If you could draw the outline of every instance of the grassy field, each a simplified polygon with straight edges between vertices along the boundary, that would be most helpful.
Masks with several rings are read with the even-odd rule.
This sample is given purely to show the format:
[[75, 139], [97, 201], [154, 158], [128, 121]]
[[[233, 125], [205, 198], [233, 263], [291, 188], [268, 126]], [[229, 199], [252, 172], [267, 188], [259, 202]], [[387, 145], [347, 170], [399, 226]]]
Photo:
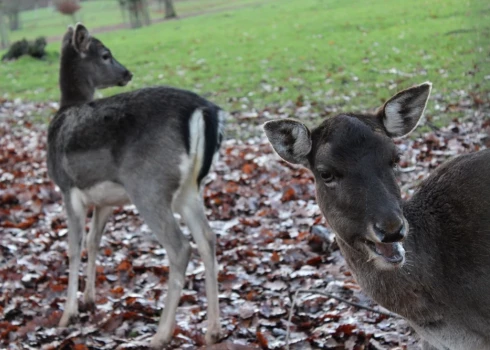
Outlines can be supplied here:
[[[33, 39], [38, 36], [44, 36], [48, 37], [59, 36], [61, 31], [65, 29], [67, 25], [72, 24], [72, 18], [61, 14], [57, 12], [52, 8], [41, 8], [37, 10], [21, 12], [21, 29], [10, 33], [9, 38], [13, 41], [24, 38]], [[81, 8], [76, 15], [77, 20], [90, 24], [91, 27], [100, 27], [117, 25], [125, 22], [122, 13], [116, 0], [93, 0], [81, 3]], [[179, 0], [174, 2], [175, 8], [178, 15], [183, 17], [205, 11], [212, 11], [235, 5], [243, 5], [257, 0]], [[150, 16], [152, 20], [163, 19], [164, 13], [157, 2], [149, 1], [150, 5]]]
[[[348, 105], [352, 109], [362, 109], [375, 106], [397, 89], [428, 80], [434, 83], [433, 94], [453, 98], [450, 93], [457, 91], [486, 93], [490, 92], [490, 39], [490, 4], [480, 1], [454, 0], [427, 0], [397, 1], [373, 0], [360, 1], [348, 0], [271, 0], [233, 10], [161, 23], [136, 30], [123, 30], [97, 35], [112, 50], [115, 56], [134, 73], [134, 80], [126, 89], [116, 88], [102, 91], [103, 96], [160, 83], [191, 89], [208, 97], [231, 110], [256, 108], [298, 100], [311, 101], [317, 110], [322, 111], [327, 105]], [[58, 100], [58, 43], [49, 44], [50, 58], [44, 62], [26, 58], [0, 65], [0, 97], [39, 101]], [[108, 24], [101, 18], [92, 21], [89, 14], [83, 14], [87, 28]], [[196, 5], [197, 1], [192, 0], [186, 6]], [[116, 7], [113, 16], [120, 16]]]

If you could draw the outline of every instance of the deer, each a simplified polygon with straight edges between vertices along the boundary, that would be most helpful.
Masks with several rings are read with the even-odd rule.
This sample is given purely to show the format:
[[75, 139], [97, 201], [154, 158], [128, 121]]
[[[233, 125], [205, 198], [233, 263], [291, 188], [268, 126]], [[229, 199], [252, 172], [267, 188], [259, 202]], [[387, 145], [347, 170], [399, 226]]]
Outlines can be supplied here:
[[411, 199], [403, 200], [396, 179], [396, 165], [399, 160], [399, 153], [393, 140], [410, 134], [416, 127], [424, 113], [432, 87], [429, 81], [397, 93], [372, 113], [343, 113], [327, 119], [311, 130], [301, 122], [293, 119], [268, 120], [263, 126], [266, 136], [275, 152], [286, 162], [308, 168], [314, 176], [317, 202], [323, 215], [335, 234], [339, 248], [359, 285], [374, 301], [406, 319], [419, 335], [423, 350], [490, 350], [490, 149], [461, 155], [445, 162], [434, 170], [418, 187]]
[[95, 308], [95, 290], [96, 258], [104, 228], [115, 206], [133, 204], [159, 242], [165, 247], [169, 263], [168, 290], [163, 311], [156, 332], [151, 341], [151, 348], [160, 349], [171, 341], [175, 324], [175, 316], [185, 279], [185, 274], [191, 254], [191, 247], [174, 214], [179, 214], [190, 231], [204, 264], [208, 322], [205, 339], [208, 344], [218, 342], [220, 333], [216, 249], [216, 237], [207, 220], [202, 194], [203, 182], [218, 154], [223, 137], [223, 124], [228, 114], [217, 105], [192, 92], [171, 87], [160, 86], [144, 88], [94, 100], [95, 90], [115, 86], [125, 86], [132, 78], [132, 73], [115, 59], [109, 48], [90, 34], [84, 24], [78, 23], [75, 27], [69, 27], [62, 40], [59, 77], [61, 97], [59, 109], [49, 124], [47, 158], [48, 174], [60, 190], [67, 216], [69, 273], [67, 296], [59, 326], [66, 327], [76, 319], [78, 314], [77, 293], [82, 244], [88, 210], [94, 208], [85, 245], [88, 256], [83, 304], [89, 309]]

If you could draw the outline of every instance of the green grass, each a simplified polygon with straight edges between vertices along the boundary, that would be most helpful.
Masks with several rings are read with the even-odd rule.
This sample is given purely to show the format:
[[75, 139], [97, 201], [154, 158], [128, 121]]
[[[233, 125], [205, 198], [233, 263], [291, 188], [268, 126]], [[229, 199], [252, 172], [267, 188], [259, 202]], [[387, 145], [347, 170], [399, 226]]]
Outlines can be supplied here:
[[[41, 8], [37, 10], [21, 12], [21, 29], [10, 33], [8, 38], [12, 41], [18, 40], [24, 38], [33, 39], [39, 36], [56, 37], [70, 24], [74, 24], [71, 16], [63, 15], [51, 8]], [[125, 22], [122, 16], [117, 0], [94, 0], [81, 3], [81, 8], [76, 14], [77, 20], [88, 24], [93, 28], [117, 25]], [[186, 0], [182, 1], [174, 1], [176, 11], [178, 15], [183, 17], [201, 12], [217, 10], [230, 6], [246, 4], [257, 0]], [[150, 16], [153, 21], [164, 18], [164, 13], [157, 2], [153, 1], [149, 1], [150, 5]]]
[[[301, 99], [313, 102], [316, 111], [322, 111], [325, 105], [349, 106], [343, 108], [356, 110], [374, 107], [399, 89], [428, 80], [434, 83], [433, 95], [441, 94], [447, 101], [455, 97], [449, 93], [456, 91], [489, 93], [489, 66], [490, 5], [480, 1], [450, 0], [422, 0], [400, 1], [372, 0], [361, 1], [347, 0], [272, 0], [264, 3], [234, 10], [161, 23], [137, 30], [125, 30], [97, 35], [134, 74], [134, 81], [126, 89], [116, 88], [101, 91], [105, 96], [127, 90], [158, 84], [172, 85], [193, 90], [206, 96], [231, 110], [257, 108]], [[53, 53], [48, 61], [40, 62], [26, 57], [18, 61], [0, 65], [0, 96], [38, 101], [58, 100], [58, 44], [52, 44], [48, 47]], [[436, 104], [430, 104], [430, 112]]]

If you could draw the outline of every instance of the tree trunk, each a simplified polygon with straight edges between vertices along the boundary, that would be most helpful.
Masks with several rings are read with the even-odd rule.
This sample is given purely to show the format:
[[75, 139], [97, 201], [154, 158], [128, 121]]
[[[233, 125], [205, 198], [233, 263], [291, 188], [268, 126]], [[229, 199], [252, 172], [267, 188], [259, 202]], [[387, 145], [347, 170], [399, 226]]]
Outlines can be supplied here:
[[2, 7], [2, 3], [0, 0], [0, 49], [4, 49], [8, 47], [9, 43], [7, 27], [5, 19], [5, 15]]
[[173, 0], [164, 0], [165, 4], [165, 18], [173, 18], [177, 17], [173, 4]]
[[148, 4], [147, 0], [126, 0], [126, 8], [128, 9], [129, 15], [130, 24], [131, 28], [138, 28], [143, 25], [151, 25], [151, 20], [149, 12]]
[[140, 0], [128, 0], [128, 6], [130, 22], [131, 28], [138, 28], [142, 26], [141, 20], [140, 17]]
[[20, 24], [19, 13], [18, 9], [14, 9], [9, 15], [9, 19], [10, 29], [12, 31], [19, 30], [20, 28]]
[[119, 5], [121, 12], [123, 21], [125, 24], [128, 23], [127, 12], [126, 14], [127, 5], [127, 1], [123, 0], [118, 0]]
[[147, 0], [141, 0], [141, 9], [143, 20], [145, 25], [148, 26], [151, 24], [151, 18], [150, 18], [148, 2]]

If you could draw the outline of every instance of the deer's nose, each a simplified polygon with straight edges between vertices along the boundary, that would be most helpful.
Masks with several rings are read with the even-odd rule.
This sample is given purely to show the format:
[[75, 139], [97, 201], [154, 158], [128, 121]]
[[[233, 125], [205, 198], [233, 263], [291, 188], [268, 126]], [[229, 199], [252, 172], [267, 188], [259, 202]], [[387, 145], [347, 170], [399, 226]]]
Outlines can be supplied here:
[[406, 235], [406, 229], [403, 218], [397, 215], [389, 219], [380, 221], [374, 224], [374, 230], [377, 237], [382, 243], [391, 243], [398, 242], [404, 239]]
[[133, 75], [129, 70], [125, 70], [124, 74], [124, 78], [128, 80], [131, 80], [133, 76]]

